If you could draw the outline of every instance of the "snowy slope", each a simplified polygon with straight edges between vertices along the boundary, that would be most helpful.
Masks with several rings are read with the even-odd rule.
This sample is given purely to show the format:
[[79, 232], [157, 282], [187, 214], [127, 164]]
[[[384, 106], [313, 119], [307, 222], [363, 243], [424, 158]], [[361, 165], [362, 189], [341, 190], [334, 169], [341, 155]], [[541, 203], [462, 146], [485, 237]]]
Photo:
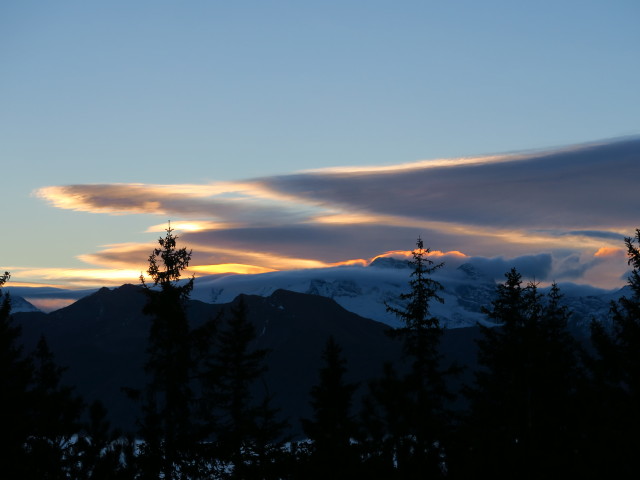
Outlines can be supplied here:
[[11, 309], [12, 313], [27, 312], [39, 312], [40, 310], [35, 306], [20, 296], [12, 295], [10, 296], [11, 302]]
[[[284, 289], [302, 293], [316, 294], [331, 298], [346, 309], [362, 316], [394, 326], [400, 325], [394, 315], [386, 312], [385, 302], [398, 307], [400, 294], [408, 291], [411, 270], [406, 262], [392, 259], [382, 259], [367, 267], [351, 266], [293, 271], [285, 271], [251, 275], [233, 275], [201, 277], [196, 280], [192, 298], [211, 303], [228, 303], [240, 293], [268, 296], [278, 289]], [[432, 303], [432, 314], [438, 317], [446, 328], [460, 328], [488, 322], [481, 312], [481, 306], [488, 306], [494, 295], [496, 282], [468, 263], [456, 268], [441, 268], [432, 277], [443, 284], [444, 290], [441, 294], [444, 304]], [[619, 297], [619, 293], [596, 289], [592, 287], [567, 284], [565, 295], [566, 304], [576, 312], [577, 323], [588, 322], [593, 314], [598, 318], [605, 318], [610, 300]]]

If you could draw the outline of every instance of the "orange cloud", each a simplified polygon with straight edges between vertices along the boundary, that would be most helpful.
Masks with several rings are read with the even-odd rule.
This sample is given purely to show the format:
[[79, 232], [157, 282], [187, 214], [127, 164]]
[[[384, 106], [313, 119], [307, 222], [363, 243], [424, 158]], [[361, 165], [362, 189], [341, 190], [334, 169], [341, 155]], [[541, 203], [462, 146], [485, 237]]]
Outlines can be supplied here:
[[[397, 250], [393, 251], [389, 251], [374, 257], [369, 261], [372, 262], [378, 258], [389, 257], [399, 257], [412, 258], [414, 250]], [[466, 254], [456, 250], [452, 251], [443, 252], [439, 250], [431, 250], [427, 255], [427, 257], [436, 257], [453, 256], [461, 258], [469, 258]]]
[[61, 287], [59, 286], [64, 285], [70, 288], [108, 286], [115, 286], [127, 283], [137, 283], [139, 280], [140, 270], [109, 269], [57, 268], [29, 268], [13, 269], [12, 272], [17, 279], [23, 278], [29, 281], [25, 283], [30, 283], [37, 282], [39, 286], [43, 286], [41, 282], [45, 282], [50, 286]]
[[142, 213], [167, 214], [162, 208], [161, 202], [149, 200], [150, 193], [143, 184], [113, 184], [111, 185], [54, 186], [40, 188], [34, 193], [38, 197], [44, 199], [57, 208], [94, 213], [105, 213], [115, 215]]
[[449, 256], [457, 257], [462, 258], [468, 258], [468, 255], [456, 250], [452, 251], [443, 252], [438, 250], [434, 250], [429, 253], [428, 256], [440, 257]]
[[188, 271], [200, 274], [206, 275], [227, 273], [242, 274], [254, 274], [265, 273], [275, 271], [275, 269], [251, 265], [232, 263], [225, 263], [227, 264], [207, 265], [200, 265], [189, 267]]
[[370, 262], [366, 260], [362, 259], [353, 259], [349, 260], [331, 263], [329, 266], [367, 266]]
[[622, 248], [605, 246], [598, 249], [594, 255], [594, 256], [599, 258], [606, 257], [620, 257], [624, 256], [624, 251]]
[[127, 243], [104, 245], [102, 250], [96, 253], [90, 254], [82, 254], [77, 256], [78, 259], [88, 264], [108, 267], [111, 269], [134, 269], [138, 271], [141, 269], [146, 269], [147, 265], [146, 260], [154, 247], [156, 246], [152, 243], [140, 243], [131, 242]]
[[[171, 222], [171, 228], [176, 231], [189, 232], [195, 232], [207, 230], [217, 230], [227, 228], [239, 227], [242, 224], [235, 224], [223, 222], [201, 221], [194, 220], [192, 221], [183, 221]], [[167, 228], [167, 223], [160, 224], [154, 225], [146, 229], [146, 233], [154, 233], [165, 232]]]
[[393, 251], [388, 251], [371, 258], [370, 263], [374, 261], [379, 258], [390, 257], [404, 257], [408, 258], [412, 257], [412, 255], [413, 251], [403, 250], [395, 250]]
[[344, 224], [377, 223], [381, 223], [383, 217], [379, 215], [368, 214], [364, 213], [353, 214], [351, 213], [347, 214], [343, 213], [335, 213], [314, 217], [311, 221], [315, 223], [326, 224], [336, 224], [340, 225]]
[[[330, 266], [345, 266], [354, 265], [367, 266], [379, 258], [394, 257], [412, 258], [413, 251], [405, 250], [393, 250], [395, 251], [390, 251], [374, 256], [368, 260], [362, 259], [353, 259], [330, 264]], [[461, 252], [457, 251], [452, 251], [444, 252], [437, 250], [429, 251], [428, 257], [438, 257], [453, 256], [461, 258], [468, 258], [468, 256]]]
[[[142, 214], [167, 215], [171, 214], [190, 215], [210, 215], [217, 220], [242, 221], [251, 223], [264, 216], [291, 215], [295, 218], [304, 210], [317, 209], [322, 202], [312, 201], [295, 195], [277, 191], [257, 182], [225, 182], [206, 184], [149, 184], [135, 183], [91, 184], [43, 187], [35, 191], [34, 195], [47, 201], [57, 208], [93, 213], [100, 213], [113, 215]], [[220, 222], [209, 222], [209, 227]]]
[[[289, 257], [285, 255], [267, 252], [249, 251], [239, 249], [227, 248], [195, 243], [187, 245], [194, 253], [188, 272], [203, 275], [225, 273], [263, 273], [268, 271], [329, 267], [330, 263], [308, 258]], [[107, 245], [98, 253], [77, 256], [84, 262], [107, 268], [117, 268], [137, 272], [136, 278], [140, 275], [140, 271], [146, 271], [147, 267], [146, 259], [151, 251], [156, 246], [151, 243], [130, 243]]]
[[[67, 286], [58, 285], [58, 284], [38, 282], [30, 282], [12, 281], [5, 286], [12, 287], [31, 287], [35, 288], [48, 287], [63, 289], [68, 288]], [[14, 268], [9, 270], [14, 271]]]

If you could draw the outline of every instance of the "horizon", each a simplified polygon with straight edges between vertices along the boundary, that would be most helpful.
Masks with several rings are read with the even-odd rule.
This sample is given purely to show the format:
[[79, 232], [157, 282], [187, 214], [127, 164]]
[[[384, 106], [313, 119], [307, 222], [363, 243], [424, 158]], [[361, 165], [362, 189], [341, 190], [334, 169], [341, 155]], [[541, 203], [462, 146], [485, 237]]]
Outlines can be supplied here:
[[[194, 288], [189, 298], [207, 303], [223, 304], [233, 301], [237, 295], [246, 294], [250, 295], [267, 296], [280, 289], [301, 293], [311, 293], [316, 282], [329, 285], [346, 283], [350, 287], [346, 297], [353, 297], [352, 287], [356, 285], [367, 290], [372, 287], [377, 292], [379, 287], [386, 291], [390, 288], [402, 290], [405, 283], [408, 289], [411, 268], [409, 264], [413, 251], [401, 252], [391, 252], [376, 257], [368, 263], [353, 263], [327, 267], [258, 273], [238, 274], [232, 273], [194, 276]], [[514, 268], [523, 275], [523, 282], [535, 284], [542, 293], [549, 291], [553, 283], [557, 284], [563, 297], [570, 298], [590, 296], [608, 297], [613, 294], [617, 298], [629, 283], [609, 289], [567, 281], [538, 281], [535, 277], [536, 262], [528, 258], [515, 259], [515, 262], [498, 258], [489, 261], [485, 258], [443, 254], [442, 252], [430, 252], [436, 254], [426, 257], [443, 266], [429, 276], [444, 286], [449, 295], [454, 295], [460, 283], [483, 285], [488, 281], [496, 285], [503, 282], [508, 270]], [[139, 281], [97, 286], [90, 288], [67, 288], [53, 285], [47, 286], [34, 285], [6, 284], [3, 288], [13, 296], [20, 297], [42, 312], [50, 313], [70, 305], [103, 289], [117, 290], [123, 287], [144, 287]], [[363, 309], [361, 300], [352, 305], [344, 298], [338, 301], [334, 294], [316, 293], [336, 300], [341, 306], [362, 316], [395, 326], [385, 313], [375, 308]], [[450, 309], [456, 312], [458, 302], [453, 298], [436, 307], [439, 316], [450, 317]], [[407, 262], [406, 268], [398, 268], [396, 264], [385, 264], [382, 259]], [[183, 275], [180, 284], [188, 281], [189, 277]], [[365, 302], [373, 305], [380, 302], [373, 300]]]

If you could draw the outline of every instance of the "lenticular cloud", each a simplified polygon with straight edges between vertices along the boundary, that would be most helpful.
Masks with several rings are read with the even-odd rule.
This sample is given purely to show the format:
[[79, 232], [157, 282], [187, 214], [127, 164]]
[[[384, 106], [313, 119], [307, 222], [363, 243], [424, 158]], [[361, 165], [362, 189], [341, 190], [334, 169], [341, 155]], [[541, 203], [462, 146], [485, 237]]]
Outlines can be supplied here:
[[[264, 258], [295, 259], [299, 261], [338, 262], [370, 257], [389, 250], [409, 248], [420, 234], [432, 248], [443, 250], [458, 250], [467, 255], [489, 257], [516, 256], [546, 254], [545, 261], [535, 267], [549, 274], [557, 265], [566, 277], [577, 277], [597, 267], [603, 260], [593, 261], [593, 254], [601, 249], [619, 247], [622, 239], [637, 226], [637, 183], [640, 176], [640, 137], [552, 150], [484, 157], [428, 161], [379, 167], [340, 168], [213, 184], [113, 184], [52, 186], [39, 189], [36, 194], [58, 208], [115, 215], [150, 214], [172, 219], [193, 227], [184, 231], [184, 241], [191, 240], [194, 250], [215, 247], [225, 253], [225, 263], [239, 263], [243, 252], [261, 252]], [[572, 265], [571, 255], [578, 255], [580, 265]], [[260, 267], [277, 268], [265, 261]], [[206, 258], [210, 265], [216, 258]]]

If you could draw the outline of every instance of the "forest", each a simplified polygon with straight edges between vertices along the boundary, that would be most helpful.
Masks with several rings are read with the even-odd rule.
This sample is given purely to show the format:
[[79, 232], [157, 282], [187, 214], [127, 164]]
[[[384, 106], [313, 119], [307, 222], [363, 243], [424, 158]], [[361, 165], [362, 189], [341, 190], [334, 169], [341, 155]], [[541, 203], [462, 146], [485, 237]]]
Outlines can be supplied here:
[[[63, 384], [64, 366], [58, 365], [44, 336], [33, 351], [26, 352], [20, 341], [21, 327], [12, 317], [10, 295], [1, 289], [10, 279], [9, 271], [0, 276], [0, 391], [2, 396], [0, 447], [0, 476], [10, 479], [420, 479], [432, 478], [477, 479], [632, 478], [637, 471], [640, 423], [640, 229], [624, 240], [631, 272], [628, 281], [631, 294], [611, 303], [608, 322], [592, 321], [588, 341], [576, 338], [567, 327], [571, 314], [556, 283], [544, 294], [536, 282], [525, 282], [517, 269], [509, 270], [484, 314], [496, 327], [480, 326], [476, 367], [461, 388], [451, 389], [452, 379], [460, 378], [466, 366], [445, 362], [439, 348], [444, 328], [430, 310], [443, 287], [431, 274], [443, 265], [432, 261], [422, 239], [417, 240], [406, 291], [399, 300], [402, 307], [387, 305], [404, 325], [387, 333], [402, 344], [402, 363], [385, 363], [380, 376], [361, 386], [345, 379], [349, 368], [337, 339], [328, 336], [322, 354], [322, 365], [308, 399], [313, 413], [307, 418], [282, 420], [267, 387], [255, 389], [263, 380], [267, 350], [252, 348], [257, 332], [247, 318], [247, 306], [241, 301], [227, 312], [193, 327], [184, 311], [195, 279], [182, 277], [191, 259], [191, 250], [179, 246], [170, 226], [148, 258], [148, 281], [140, 279], [146, 299], [144, 313], [150, 320], [144, 370], [147, 383], [133, 387], [122, 385], [123, 392], [141, 413], [132, 432], [110, 427], [107, 408], [101, 401], [85, 402], [71, 385]], [[356, 402], [356, 389], [365, 389]]]

